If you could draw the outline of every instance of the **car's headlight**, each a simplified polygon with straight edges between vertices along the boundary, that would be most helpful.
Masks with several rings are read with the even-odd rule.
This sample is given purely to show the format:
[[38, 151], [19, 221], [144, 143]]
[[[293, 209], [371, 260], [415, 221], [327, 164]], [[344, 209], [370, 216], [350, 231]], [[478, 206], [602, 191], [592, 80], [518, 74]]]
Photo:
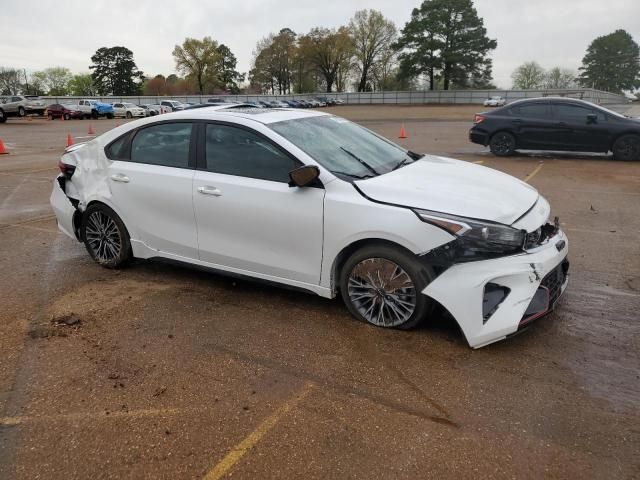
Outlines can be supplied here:
[[439, 227], [456, 236], [468, 241], [479, 244], [484, 244], [498, 247], [502, 246], [513, 249], [523, 247], [526, 234], [525, 230], [519, 230], [509, 226], [491, 222], [478, 220], [437, 212], [416, 209], [414, 211], [422, 221], [426, 222]]

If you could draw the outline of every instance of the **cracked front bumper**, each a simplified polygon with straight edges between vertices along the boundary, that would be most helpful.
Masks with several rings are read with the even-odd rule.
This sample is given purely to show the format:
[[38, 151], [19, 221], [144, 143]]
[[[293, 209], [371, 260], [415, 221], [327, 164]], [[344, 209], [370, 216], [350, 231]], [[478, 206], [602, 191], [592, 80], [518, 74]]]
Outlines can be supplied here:
[[[457, 264], [446, 270], [425, 288], [422, 293], [436, 300], [448, 310], [458, 323], [471, 348], [478, 348], [503, 339], [513, 334], [530, 321], [551, 311], [559, 297], [567, 286], [568, 278], [565, 266], [554, 296], [549, 290], [547, 307], [537, 308], [533, 315], [530, 306], [534, 306], [534, 295], [536, 303], [544, 292], [538, 293], [541, 289], [549, 289], [542, 283], [549, 280], [551, 274], [564, 266], [568, 253], [568, 239], [560, 229], [557, 234], [542, 246], [518, 255], [467, 263]], [[503, 288], [508, 293], [500, 302], [488, 318], [483, 313], [483, 303], [486, 284], [492, 284]]]

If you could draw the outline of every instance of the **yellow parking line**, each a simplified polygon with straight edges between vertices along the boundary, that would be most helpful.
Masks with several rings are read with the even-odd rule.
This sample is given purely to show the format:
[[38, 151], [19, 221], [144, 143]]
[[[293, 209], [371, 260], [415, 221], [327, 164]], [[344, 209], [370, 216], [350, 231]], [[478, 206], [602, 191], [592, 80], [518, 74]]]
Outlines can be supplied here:
[[535, 170], [525, 177], [524, 182], [527, 182], [533, 178], [542, 168], [544, 164], [542, 161], [536, 168]]
[[484, 160], [478, 160], [471, 163], [478, 164], [483, 164], [484, 162]]
[[304, 386], [300, 393], [291, 398], [268, 417], [252, 432], [238, 444], [211, 470], [205, 476], [203, 480], [219, 480], [272, 428], [277, 424], [280, 419], [305, 398], [309, 395], [313, 386], [309, 381]]
[[76, 420], [89, 419], [94, 420], [99, 418], [103, 418], [107, 419], [120, 417], [139, 418], [148, 416], [152, 416], [172, 414], [176, 414], [180, 410], [173, 408], [166, 409], [145, 409], [126, 411], [113, 411], [108, 413], [102, 412], [79, 412], [67, 414], [57, 415], [23, 416], [5, 417], [0, 419], [0, 425], [19, 425], [25, 423], [42, 422], [64, 420]]

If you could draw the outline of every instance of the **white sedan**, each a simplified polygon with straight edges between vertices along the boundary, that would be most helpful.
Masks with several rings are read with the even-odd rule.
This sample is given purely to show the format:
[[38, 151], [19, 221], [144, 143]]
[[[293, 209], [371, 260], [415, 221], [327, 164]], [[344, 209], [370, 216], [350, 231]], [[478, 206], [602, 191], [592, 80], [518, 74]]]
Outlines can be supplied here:
[[292, 286], [329, 298], [341, 295], [351, 314], [376, 326], [409, 329], [433, 314], [437, 304], [444, 306], [457, 321], [470, 346], [476, 348], [509, 337], [552, 309], [568, 283], [568, 240], [556, 222], [549, 224], [550, 205], [533, 187], [504, 173], [462, 161], [410, 152], [358, 125], [336, 116], [305, 110], [271, 110], [223, 105], [168, 114], [127, 123], [85, 143], [69, 147], [59, 162], [61, 172], [54, 184], [51, 201], [60, 229], [71, 238], [84, 243], [93, 260], [109, 269], [123, 266], [134, 257], [144, 259], [160, 257], [228, 273]]
[[493, 96], [484, 101], [483, 105], [485, 106], [494, 107], [498, 107], [506, 105], [506, 100], [503, 98], [499, 96]]
[[146, 113], [145, 109], [139, 106], [132, 103], [114, 103], [113, 106], [114, 112], [114, 116], [119, 117], [128, 118], [141, 117], [145, 117]]

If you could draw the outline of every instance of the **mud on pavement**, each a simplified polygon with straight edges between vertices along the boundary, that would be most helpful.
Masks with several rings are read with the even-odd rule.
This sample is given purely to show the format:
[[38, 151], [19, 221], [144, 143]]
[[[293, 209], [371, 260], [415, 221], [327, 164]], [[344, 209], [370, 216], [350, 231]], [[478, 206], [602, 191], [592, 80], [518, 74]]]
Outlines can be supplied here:
[[[94, 265], [82, 247], [57, 232], [48, 199], [67, 132], [78, 140], [86, 135], [87, 122], [10, 121], [0, 127], [0, 135], [11, 153], [0, 158], [0, 287], [2, 302], [0, 313], [0, 479], [171, 478], [440, 478], [634, 478], [640, 470], [640, 362], [639, 358], [640, 260], [640, 163], [618, 163], [605, 156], [523, 155], [501, 160], [467, 141], [470, 107], [339, 107], [333, 110], [395, 140], [403, 121], [409, 138], [401, 141], [412, 150], [447, 155], [498, 169], [530, 182], [548, 198], [571, 241], [571, 282], [556, 311], [518, 336], [476, 351], [470, 350], [454, 323], [443, 315], [413, 332], [383, 331], [354, 321], [340, 302], [158, 262], [137, 262], [123, 271], [109, 271]], [[98, 120], [92, 126], [99, 134], [114, 126], [116, 121]]]

